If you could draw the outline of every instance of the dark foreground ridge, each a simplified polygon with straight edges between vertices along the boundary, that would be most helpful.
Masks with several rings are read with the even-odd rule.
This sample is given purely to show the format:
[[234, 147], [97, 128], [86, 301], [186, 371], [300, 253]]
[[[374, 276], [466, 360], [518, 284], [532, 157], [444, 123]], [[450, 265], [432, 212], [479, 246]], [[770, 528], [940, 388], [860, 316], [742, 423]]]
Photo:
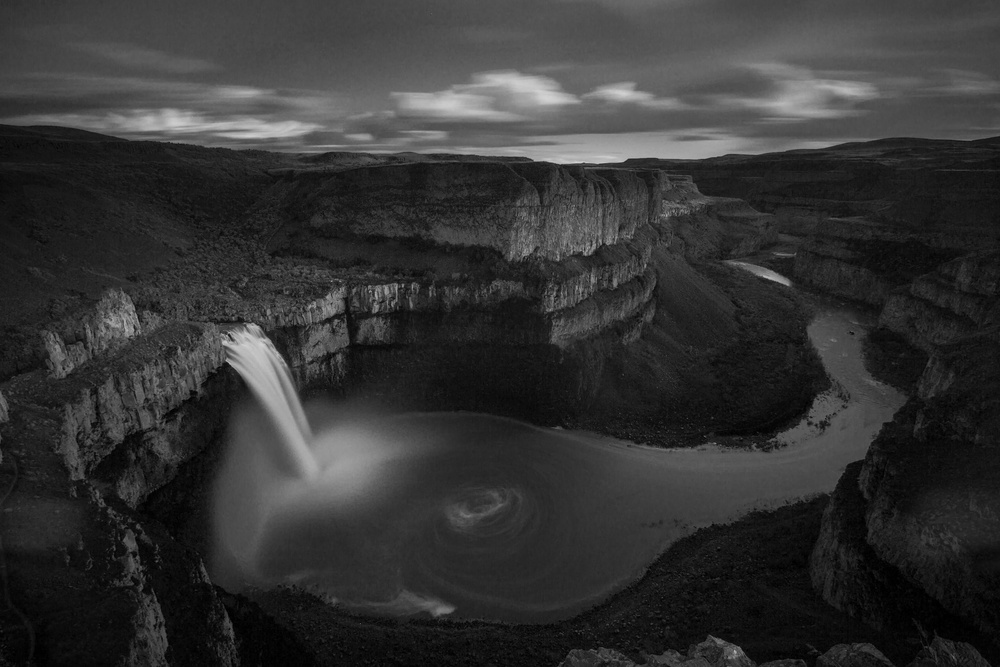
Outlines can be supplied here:
[[[877, 157], [827, 155], [795, 183], [823, 181], [823, 198], [767, 202], [764, 214], [731, 196], [701, 194], [697, 163], [688, 176], [659, 166], [581, 167], [451, 156], [331, 154], [307, 157], [118, 140], [62, 128], [4, 128], [0, 135], [4, 291], [0, 295], [0, 423], [3, 543], [9, 598], [0, 641], [2, 659], [62, 665], [400, 664], [558, 664], [571, 649], [614, 646], [636, 661], [714, 634], [736, 641], [758, 660], [797, 657], [811, 663], [832, 645], [872, 638], [899, 665], [920, 648], [909, 620], [872, 612], [871, 596], [892, 596], [877, 568], [888, 567], [940, 606], [959, 628], [988, 637], [996, 627], [996, 497], [980, 472], [995, 466], [996, 420], [997, 276], [995, 216], [968, 215], [960, 229], [948, 213], [912, 221], [902, 204], [888, 217], [833, 219], [823, 206], [860, 197], [835, 185], [868, 177], [820, 178], [839, 158], [848, 171], [870, 159], [889, 166], [878, 197], [904, 202], [899, 173], [913, 165], [884, 156], [899, 145], [868, 147]], [[477, 410], [547, 425], [580, 426], [656, 445], [685, 445], [711, 430], [744, 447], [804, 409], [825, 380], [803, 330], [810, 316], [801, 297], [718, 262], [773, 250], [793, 254], [795, 278], [826, 292], [860, 298], [849, 286], [863, 275], [886, 330], [930, 356], [911, 405], [880, 438], [862, 469], [855, 513], [827, 510], [830, 517], [854, 516], [853, 542], [840, 538], [820, 499], [700, 532], [669, 550], [641, 581], [591, 612], [555, 626], [505, 626], [355, 618], [291, 588], [236, 596], [213, 586], [206, 573], [206, 504], [228, 414], [244, 390], [225, 364], [220, 335], [243, 322], [257, 322], [275, 342], [304, 390], [411, 410]], [[993, 205], [981, 181], [996, 173], [996, 147], [985, 143], [965, 182], [953, 149], [920, 148], [921, 168], [956, 185], [968, 211]], [[914, 490], [928, 488], [928, 469], [943, 471], [930, 488], [950, 495], [945, 526]], [[920, 537], [930, 529], [939, 543], [958, 545], [951, 553], [930, 552]], [[714, 178], [741, 183], [750, 165]], [[951, 187], [932, 189], [933, 202], [952, 201]], [[845, 611], [831, 609], [813, 593], [810, 576], [826, 599]], [[974, 252], [955, 237], [980, 239]], [[758, 184], [785, 170], [767, 168]]]

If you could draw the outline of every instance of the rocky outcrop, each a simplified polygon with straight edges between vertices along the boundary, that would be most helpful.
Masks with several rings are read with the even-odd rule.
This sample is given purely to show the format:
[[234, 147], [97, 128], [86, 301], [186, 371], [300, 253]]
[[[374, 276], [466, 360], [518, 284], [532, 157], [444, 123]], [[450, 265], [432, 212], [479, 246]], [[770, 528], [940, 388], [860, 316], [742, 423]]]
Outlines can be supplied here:
[[97, 303], [92, 312], [81, 320], [64, 321], [56, 325], [55, 331], [44, 329], [41, 334], [48, 356], [47, 365], [53, 377], [62, 379], [80, 365], [138, 334], [140, 330], [139, 319], [131, 299], [122, 290], [114, 289], [106, 292]]
[[[758, 667], [738, 646], [710, 635], [702, 643], [690, 645], [686, 655], [671, 649], [659, 655], [644, 654], [638, 662], [613, 649], [573, 649], [558, 667], [652, 667], [657, 666], [680, 667]], [[971, 644], [936, 637], [915, 656], [909, 667], [989, 667], [988, 663]], [[836, 644], [815, 659], [817, 667], [893, 667], [893, 663], [871, 643]], [[797, 659], [785, 659], [762, 663], [759, 667], [805, 667], [805, 662]]]
[[[36, 407], [58, 410], [60, 414], [60, 435], [57, 446], [73, 479], [81, 480], [92, 476], [104, 460], [126, 441], [163, 428], [168, 416], [193, 395], [197, 395], [211, 374], [218, 370], [225, 359], [218, 332], [214, 326], [195, 324], [173, 324], [139, 338], [106, 360], [96, 360], [63, 379], [47, 380], [36, 375], [22, 376], [6, 385], [16, 411]], [[156, 457], [157, 439], [152, 436], [146, 440], [147, 451], [135, 454], [138, 459], [160, 458], [153, 467], [167, 465], [162, 457], [184, 460], [176, 452], [162, 451]]]
[[328, 237], [376, 237], [421, 239], [439, 244], [492, 248], [510, 262], [533, 257], [557, 260], [573, 255], [589, 255], [601, 246], [630, 239], [640, 227], [657, 220], [665, 178], [657, 171], [569, 168], [545, 163], [489, 162], [448, 162], [431, 164], [418, 163], [332, 171], [308, 170], [286, 173], [277, 187], [285, 192], [284, 218]]
[[670, 234], [669, 242], [680, 241], [678, 251], [690, 258], [717, 258], [749, 255], [765, 245], [777, 241], [777, 229], [773, 215], [760, 213], [742, 200], [728, 197], [709, 197], [702, 194], [689, 176], [670, 174], [670, 188], [665, 191], [660, 221]]
[[4, 506], [3, 541], [11, 601], [21, 610], [35, 642], [6, 642], [5, 655], [18, 662], [32, 655], [39, 664], [70, 665], [156, 665], [179, 664], [235, 665], [235, 645], [232, 629], [197, 556], [184, 549], [126, 508], [104, 498], [96, 487], [84, 481], [71, 481], [62, 456], [51, 447], [62, 429], [59, 409], [19, 404], [15, 398], [11, 422], [4, 427], [10, 442], [7, 455], [16, 460], [19, 476]]
[[994, 483], [1000, 471], [994, 445], [977, 445], [952, 439], [943, 424], [912, 433], [918, 419], [927, 419], [929, 410], [911, 410], [897, 421], [895, 429], [884, 432], [870, 448], [858, 482], [865, 499], [866, 540], [880, 560], [894, 567], [951, 613], [967, 620], [988, 637], [1000, 637], [1000, 566], [995, 545], [1000, 544], [1000, 496]]
[[[9, 406], [2, 392], [0, 392], [0, 425], [1, 425], [9, 421]], [[2, 461], [2, 451], [0, 451], [0, 461]], [[1, 438], [0, 442], [2, 442]]]
[[810, 575], [814, 589], [831, 605], [879, 630], [890, 631], [899, 625], [901, 619], [919, 618], [925, 626], [939, 628], [939, 624], [950, 622], [945, 611], [922, 590], [911, 582], [896, 568], [880, 559], [867, 540], [867, 528], [865, 522], [865, 500], [857, 483], [862, 463], [858, 461], [848, 466], [837, 485], [824, 512], [821, 531], [810, 558]]
[[[1000, 566], [995, 545], [1000, 544], [1000, 496], [994, 483], [999, 473], [995, 444], [1000, 436], [1000, 372], [995, 361], [1000, 357], [998, 326], [1000, 255], [995, 249], [957, 257], [891, 294], [881, 312], [880, 323], [931, 355], [917, 386], [917, 394], [871, 446], [858, 478], [859, 492], [839, 488], [831, 507], [851, 506], [855, 529], [848, 530], [835, 509], [825, 518], [823, 538], [813, 555], [813, 580], [826, 599], [876, 624], [901, 623], [914, 612], [907, 608], [886, 609], [888, 599], [897, 600], [899, 590], [916, 590], [952, 615], [972, 625], [987, 636], [1000, 636]], [[832, 542], [850, 540], [854, 540], [853, 562], [838, 565]], [[864, 520], [860, 538], [855, 531], [859, 520]], [[838, 592], [835, 583], [838, 577], [846, 585]], [[927, 612], [929, 618], [944, 618]]]
[[835, 246], [822, 246], [818, 241], [804, 247], [800, 248], [796, 254], [794, 266], [794, 277], [805, 284], [839, 296], [877, 306], [885, 302], [889, 293], [895, 286], [873, 270], [854, 263], [855, 255], [849, 251]]
[[918, 397], [926, 407], [916, 418], [914, 433], [918, 438], [941, 429], [944, 424], [949, 438], [979, 446], [995, 445], [1000, 438], [1000, 380], [995, 362], [1000, 355], [1000, 342], [995, 328], [948, 345], [936, 348], [931, 356], [918, 384]]
[[879, 324], [902, 335], [914, 346], [930, 351], [937, 346], [953, 343], [985, 328], [1000, 325], [1000, 251], [993, 249], [970, 254], [940, 265], [933, 271], [919, 277], [887, 299], [880, 315]]
[[996, 224], [1000, 210], [1000, 171], [997, 166], [1000, 144], [994, 139], [975, 141], [945, 141], [901, 138], [752, 156], [732, 155], [696, 161], [630, 160], [622, 165], [650, 168], [657, 167], [691, 176], [706, 195], [741, 198], [758, 210], [776, 215], [777, 224], [790, 243], [802, 244], [795, 261], [795, 280], [827, 292], [881, 307], [892, 292], [951, 258], [1000, 244], [1000, 228]]
[[814, 233], [799, 249], [795, 260], [794, 276], [803, 283], [826, 292], [879, 307], [886, 303], [892, 291], [908, 284], [915, 278], [933, 270], [943, 262], [952, 258], [962, 251], [954, 246], [955, 238], [916, 232], [904, 227], [879, 224], [863, 218], [842, 219], [831, 218], [820, 221]]
[[973, 339], [935, 350], [919, 384], [918, 393], [873, 442], [862, 466], [847, 469], [825, 515], [821, 535], [811, 558], [811, 572], [815, 588], [831, 603], [877, 627], [906, 626], [912, 617], [941, 632], [968, 633], [974, 627], [988, 643], [1000, 636], [1000, 562], [995, 545], [1000, 544], [1000, 497], [995, 482], [1000, 470], [995, 444], [1000, 430], [997, 391], [999, 372], [994, 362], [1000, 349], [992, 334], [983, 334]]
[[697, 161], [641, 159], [627, 161], [624, 165], [649, 168], [657, 167], [692, 176], [702, 192], [712, 196], [738, 197], [760, 211], [779, 214], [792, 211], [799, 219], [863, 217], [882, 224], [895, 225], [946, 236], [969, 251], [997, 239], [995, 222], [1000, 214], [1000, 172], [996, 163], [1000, 145], [995, 138], [972, 141], [959, 141], [896, 138], [831, 146], [826, 148], [757, 155], [729, 155]]

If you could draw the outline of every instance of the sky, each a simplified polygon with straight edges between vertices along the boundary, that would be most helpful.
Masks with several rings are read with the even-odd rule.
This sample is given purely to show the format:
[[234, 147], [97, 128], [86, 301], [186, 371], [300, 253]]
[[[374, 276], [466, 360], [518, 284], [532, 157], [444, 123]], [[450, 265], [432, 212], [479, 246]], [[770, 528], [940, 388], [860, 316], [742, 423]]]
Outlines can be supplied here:
[[443, 152], [517, 156], [560, 162], [608, 162], [633, 157], [690, 158], [813, 147], [893, 136], [969, 139], [1000, 135], [1000, 0], [346, 0], [1, 0], [0, 5], [0, 123], [19, 125], [67, 125], [127, 138], [288, 151]]

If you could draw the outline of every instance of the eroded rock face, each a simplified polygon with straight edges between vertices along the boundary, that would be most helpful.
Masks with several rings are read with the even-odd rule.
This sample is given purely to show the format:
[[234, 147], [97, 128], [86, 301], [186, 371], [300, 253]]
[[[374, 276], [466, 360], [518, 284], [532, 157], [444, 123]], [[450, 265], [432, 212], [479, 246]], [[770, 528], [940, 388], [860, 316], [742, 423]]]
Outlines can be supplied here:
[[880, 325], [901, 334], [914, 346], [930, 351], [936, 347], [956, 342], [985, 328], [1000, 325], [1000, 251], [994, 249], [966, 255], [941, 265], [931, 272], [917, 278], [903, 289], [893, 294], [886, 302], [879, 319]]
[[942, 370], [940, 362], [930, 361], [921, 382], [920, 394], [911, 400], [873, 442], [862, 466], [851, 466], [838, 486], [824, 518], [820, 539], [810, 561], [813, 585], [830, 603], [878, 627], [904, 626], [914, 617], [933, 630], [968, 633], [974, 627], [988, 643], [1000, 635], [1000, 560], [996, 559], [1000, 536], [1000, 493], [995, 482], [1000, 472], [1000, 458], [996, 454], [996, 393], [988, 389], [997, 385], [997, 367], [985, 360], [996, 358], [998, 347], [993, 342], [981, 342], [982, 351], [971, 345], [959, 345], [952, 351], [960, 356], [954, 371]]
[[897, 591], [907, 591], [903, 599], [926, 597], [934, 603], [913, 602], [914, 609], [939, 623], [947, 623], [937, 606], [989, 636], [1000, 637], [1000, 560], [996, 557], [1000, 538], [1000, 495], [995, 482], [999, 473], [996, 445], [1000, 432], [1000, 373], [996, 361], [1000, 356], [998, 329], [1000, 254], [994, 249], [958, 257], [891, 294], [880, 313], [880, 324], [904, 336], [911, 344], [931, 353], [914, 397], [871, 445], [858, 477], [859, 491], [850, 488], [846, 473], [824, 520], [823, 532], [812, 558], [812, 577], [817, 590], [831, 603], [878, 626], [898, 624], [918, 612], [894, 604], [899, 598]]
[[1000, 232], [995, 222], [1000, 211], [1000, 172], [996, 167], [1000, 147], [995, 140], [967, 141], [943, 141], [912, 139], [887, 139], [818, 149], [750, 156], [725, 156], [698, 161], [628, 160], [625, 165], [662, 168], [690, 175], [706, 195], [742, 198], [758, 210], [774, 214], [783, 233], [804, 240], [795, 263], [795, 280], [828, 292], [881, 307], [891, 292], [954, 257], [998, 245]]
[[796, 256], [794, 274], [801, 282], [829, 293], [881, 307], [895, 289], [908, 285], [915, 278], [934, 269], [942, 263], [964, 252], [964, 239], [958, 236], [946, 236], [915, 231], [906, 226], [881, 224], [864, 218], [826, 218], [816, 225], [814, 234], [801, 246]]
[[630, 170], [569, 168], [545, 163], [451, 163], [390, 165], [329, 172], [303, 171], [287, 175], [280, 187], [288, 194], [283, 205], [288, 215], [319, 234], [328, 236], [410, 238], [457, 246], [478, 246], [497, 250], [510, 262], [532, 257], [559, 260], [572, 255], [593, 253], [598, 247], [630, 239], [639, 227], [655, 221], [659, 214], [661, 195], [665, 179], [658, 171], [636, 173]]
[[55, 330], [44, 329], [41, 334], [48, 357], [46, 363], [53, 377], [63, 378], [83, 363], [100, 355], [114, 346], [137, 335], [141, 329], [138, 317], [132, 300], [120, 289], [113, 289], [104, 293], [92, 311], [82, 318], [57, 323]]
[[995, 222], [1000, 211], [1000, 179], [996, 159], [1000, 147], [995, 139], [959, 141], [896, 138], [838, 145], [826, 148], [757, 155], [730, 155], [695, 161], [678, 161], [647, 159], [628, 160], [625, 165], [661, 168], [692, 175], [702, 191], [711, 196], [739, 197], [764, 212], [802, 211], [813, 217], [863, 217], [890, 224], [898, 224], [945, 234], [960, 226], [965, 237], [996, 239]]
[[[896, 568], [951, 613], [966, 619], [987, 636], [1000, 637], [1000, 561], [997, 556], [997, 546], [1000, 542], [1000, 494], [995, 483], [1000, 470], [994, 448], [953, 441], [936, 434], [920, 438], [898, 433], [893, 437], [880, 437], [869, 451], [860, 481], [866, 501], [866, 540], [881, 560]], [[936, 471], [928, 480], [927, 469]]]
[[[39, 663], [58, 665], [157, 665], [180, 664], [235, 665], [236, 647], [232, 629], [198, 558], [139, 519], [129, 508], [106, 500], [91, 483], [71, 480], [61, 455], [50, 447], [61, 426], [58, 410], [15, 403], [13, 418], [6, 427], [11, 443], [8, 453], [19, 462], [20, 480], [6, 501], [3, 534], [9, 586], [22, 612], [31, 620], [35, 638], [35, 658]], [[27, 656], [28, 646], [8, 643], [6, 656]]]
[[899, 570], [881, 559], [867, 541], [865, 518], [866, 503], [860, 489], [858, 477], [862, 467], [861, 461], [847, 466], [824, 512], [820, 534], [810, 558], [810, 575], [814, 589], [833, 606], [877, 629], [885, 631], [897, 626], [902, 618], [920, 618], [928, 625], [943, 621], [946, 615], [941, 607], [923, 591], [905, 578]]

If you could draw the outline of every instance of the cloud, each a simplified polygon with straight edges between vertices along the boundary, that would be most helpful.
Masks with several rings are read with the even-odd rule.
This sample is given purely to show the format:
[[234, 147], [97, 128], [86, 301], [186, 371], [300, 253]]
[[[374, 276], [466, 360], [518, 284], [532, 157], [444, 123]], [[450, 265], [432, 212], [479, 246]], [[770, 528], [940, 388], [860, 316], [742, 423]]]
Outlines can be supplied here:
[[132, 77], [109, 77], [60, 74], [0, 78], [0, 122], [16, 124], [50, 124], [74, 126], [131, 138], [182, 141], [212, 145], [256, 145], [302, 137], [335, 123], [338, 104], [335, 96], [314, 91], [265, 89], [249, 86], [222, 85]]
[[993, 78], [980, 72], [956, 69], [941, 69], [934, 73], [945, 80], [936, 82], [927, 87], [924, 91], [937, 94], [975, 97], [984, 96], [994, 96], [1000, 94], [1000, 82]]
[[302, 136], [320, 128], [318, 124], [290, 120], [273, 121], [247, 116], [212, 118], [196, 111], [168, 108], [155, 109], [139, 109], [122, 112], [109, 112], [102, 114], [37, 114], [20, 118], [21, 123], [47, 125], [68, 125], [80, 128], [125, 136], [150, 135], [175, 139], [190, 136], [203, 137], [207, 135], [224, 139], [253, 141]]
[[552, 77], [508, 71], [474, 73], [469, 83], [457, 84], [441, 91], [392, 93], [395, 109], [360, 114], [348, 119], [349, 132], [370, 134], [381, 140], [410, 136], [415, 132], [435, 130], [444, 131], [451, 142], [471, 141], [495, 144], [498, 137], [531, 137], [545, 134], [630, 131], [662, 127], [671, 113], [690, 110], [689, 106], [677, 98], [663, 97], [641, 90], [635, 82], [620, 82], [602, 85], [580, 96], [567, 91]]
[[399, 117], [404, 118], [458, 122], [468, 121], [494, 123], [506, 123], [524, 121], [557, 111], [563, 107], [578, 104], [579, 99], [563, 90], [558, 82], [546, 76], [523, 74], [517, 71], [508, 70], [473, 74], [471, 83], [454, 85], [445, 90], [431, 93], [415, 92], [397, 92], [391, 94]]
[[0, 78], [0, 114], [8, 113], [15, 108], [34, 108], [50, 111], [54, 108], [68, 107], [77, 110], [153, 108], [157, 107], [196, 108], [206, 111], [223, 110], [232, 113], [243, 111], [284, 111], [294, 114], [308, 113], [329, 114], [337, 106], [337, 97], [320, 91], [284, 90], [237, 85], [213, 84], [140, 77], [123, 77], [69, 74], [34, 74]]
[[207, 60], [177, 55], [125, 42], [73, 42], [69, 47], [128, 68], [149, 70], [174, 74], [188, 74], [220, 70], [220, 66]]
[[865, 112], [856, 108], [859, 104], [880, 98], [880, 92], [874, 84], [864, 81], [821, 78], [816, 76], [808, 69], [780, 63], [750, 65], [747, 69], [771, 82], [767, 90], [758, 95], [740, 96], [717, 95], [714, 99], [715, 104], [724, 107], [728, 106], [758, 111], [762, 114], [763, 120], [800, 121], [842, 118], [857, 115]]
[[581, 100], [588, 102], [596, 102], [615, 107], [632, 105], [651, 110], [685, 110], [692, 107], [675, 97], [661, 98], [651, 93], [643, 91], [637, 89], [637, 83], [629, 81], [603, 85], [581, 96]]

